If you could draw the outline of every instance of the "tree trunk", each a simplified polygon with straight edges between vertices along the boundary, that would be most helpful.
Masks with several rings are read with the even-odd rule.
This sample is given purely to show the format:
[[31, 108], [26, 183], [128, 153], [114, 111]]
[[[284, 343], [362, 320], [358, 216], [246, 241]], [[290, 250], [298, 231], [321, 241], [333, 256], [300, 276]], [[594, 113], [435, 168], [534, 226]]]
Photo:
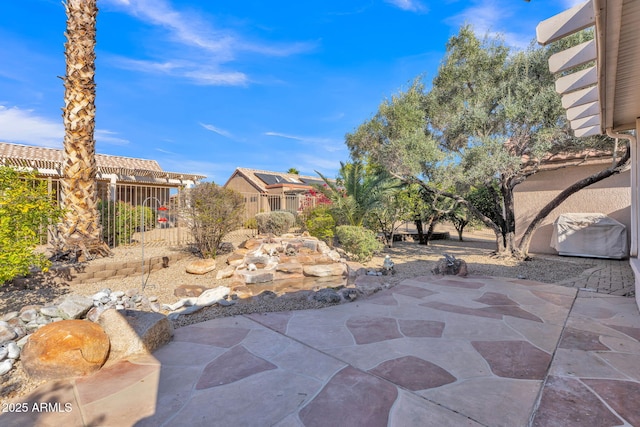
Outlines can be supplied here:
[[417, 219], [414, 221], [417, 229], [418, 234], [418, 238], [419, 244], [427, 244], [425, 241], [422, 221], [421, 219]]
[[101, 233], [97, 208], [97, 193], [94, 132], [95, 124], [95, 85], [94, 80], [95, 66], [96, 20], [98, 10], [95, 0], [68, 0], [66, 4], [67, 23], [65, 51], [66, 67], [63, 119], [65, 129], [64, 142], [62, 190], [62, 206], [65, 210], [65, 215], [60, 228], [63, 245], [66, 250], [95, 254], [104, 252], [104, 245], [101, 241]]
[[528, 256], [528, 252], [533, 234], [547, 216], [557, 207], [569, 197], [580, 190], [621, 172], [625, 167], [630, 158], [630, 146], [628, 145], [624, 155], [615, 165], [587, 177], [575, 183], [563, 191], [543, 207], [534, 218], [529, 225], [522, 237], [518, 248], [521, 258]]

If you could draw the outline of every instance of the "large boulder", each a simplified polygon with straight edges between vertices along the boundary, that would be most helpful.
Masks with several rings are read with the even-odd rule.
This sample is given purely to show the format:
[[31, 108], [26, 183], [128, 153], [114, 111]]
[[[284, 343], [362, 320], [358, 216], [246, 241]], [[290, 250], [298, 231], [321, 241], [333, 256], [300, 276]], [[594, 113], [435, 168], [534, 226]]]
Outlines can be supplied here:
[[170, 341], [173, 334], [173, 329], [167, 317], [159, 313], [130, 310], [122, 310], [108, 309], [101, 313], [97, 320], [98, 324], [102, 327], [109, 337], [111, 342], [111, 349], [108, 360], [111, 362], [123, 359], [133, 355], [148, 354]]
[[21, 359], [24, 369], [30, 377], [41, 379], [58, 379], [88, 375], [97, 371], [106, 361], [109, 353], [110, 345], [109, 338], [101, 326], [86, 320], [65, 320], [45, 325], [30, 336], [21, 353]]
[[199, 259], [194, 261], [193, 261], [186, 266], [187, 273], [193, 274], [202, 275], [214, 270], [216, 267], [216, 259]]

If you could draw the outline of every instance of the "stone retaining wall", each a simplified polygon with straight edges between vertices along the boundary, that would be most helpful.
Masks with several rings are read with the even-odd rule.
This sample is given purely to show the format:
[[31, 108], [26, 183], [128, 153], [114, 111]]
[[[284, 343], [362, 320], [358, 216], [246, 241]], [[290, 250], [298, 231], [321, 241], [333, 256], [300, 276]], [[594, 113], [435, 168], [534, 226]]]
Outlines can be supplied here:
[[[52, 266], [47, 273], [42, 273], [46, 279], [51, 280], [56, 283], [72, 284], [93, 283], [115, 278], [125, 278], [130, 276], [141, 275], [143, 267], [141, 259], [133, 261], [123, 261], [104, 264], [104, 263], [92, 265], [91, 263], [80, 264], [72, 266]], [[192, 255], [185, 252], [180, 252], [161, 256], [152, 257], [145, 260], [144, 269], [145, 274], [151, 271], [155, 271], [165, 268], [181, 259], [186, 258]], [[30, 280], [29, 278], [15, 278], [14, 283], [26, 282]]]

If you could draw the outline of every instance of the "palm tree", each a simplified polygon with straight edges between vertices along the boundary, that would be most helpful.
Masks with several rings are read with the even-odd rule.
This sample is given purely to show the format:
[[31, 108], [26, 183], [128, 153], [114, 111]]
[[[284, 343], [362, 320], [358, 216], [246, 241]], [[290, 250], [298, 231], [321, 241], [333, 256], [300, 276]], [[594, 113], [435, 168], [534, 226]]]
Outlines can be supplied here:
[[65, 49], [66, 67], [63, 119], [65, 128], [64, 143], [62, 190], [62, 206], [65, 210], [65, 215], [60, 228], [63, 249], [73, 251], [76, 257], [81, 250], [86, 257], [104, 252], [106, 246], [101, 240], [101, 233], [97, 208], [97, 193], [94, 132], [95, 124], [95, 57], [97, 0], [67, 0], [66, 4], [67, 24]]

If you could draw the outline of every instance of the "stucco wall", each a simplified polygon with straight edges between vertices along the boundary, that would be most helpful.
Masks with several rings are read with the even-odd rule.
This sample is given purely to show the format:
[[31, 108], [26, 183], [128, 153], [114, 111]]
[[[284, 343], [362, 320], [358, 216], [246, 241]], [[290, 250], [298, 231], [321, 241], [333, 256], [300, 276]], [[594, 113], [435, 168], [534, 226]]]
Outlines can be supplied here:
[[243, 177], [239, 175], [236, 175], [228, 181], [225, 185], [225, 187], [235, 190], [242, 193], [254, 193], [258, 194], [260, 191]]
[[[530, 248], [530, 253], [541, 253], [556, 254], [557, 252], [550, 246], [554, 222], [560, 214], [569, 213], [603, 213], [624, 224], [627, 228], [628, 240], [630, 229], [630, 202], [631, 198], [630, 179], [630, 173], [627, 171], [604, 180], [572, 195], [549, 215], [534, 234]], [[517, 234], [518, 241], [533, 218], [545, 204], [567, 187], [579, 180], [601, 170], [608, 165], [594, 165], [569, 167], [553, 171], [542, 171], [531, 177], [517, 187], [514, 191]]]

